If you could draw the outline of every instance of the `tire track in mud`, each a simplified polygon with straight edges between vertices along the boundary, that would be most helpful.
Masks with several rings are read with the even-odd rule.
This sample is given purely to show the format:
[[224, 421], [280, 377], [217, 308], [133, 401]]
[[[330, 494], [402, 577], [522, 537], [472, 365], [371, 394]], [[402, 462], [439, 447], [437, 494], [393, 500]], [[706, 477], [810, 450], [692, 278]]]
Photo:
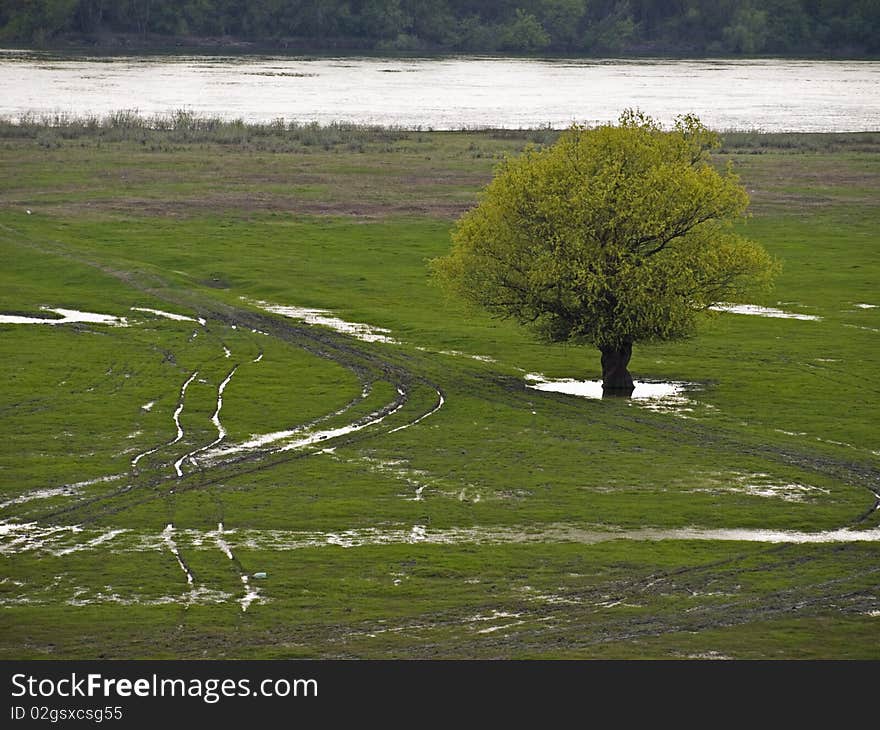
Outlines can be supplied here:
[[[114, 270], [105, 265], [83, 261], [164, 302], [192, 308], [204, 317], [214, 319], [228, 326], [248, 327], [341, 365], [354, 372], [365, 388], [382, 379], [394, 385], [399, 397], [364, 418], [383, 417], [406, 404], [408, 392], [417, 384], [435, 389], [440, 402], [409, 422], [411, 426], [443, 406], [444, 393], [433, 381], [397, 363], [402, 356], [381, 357], [374, 347], [367, 349], [345, 335], [297, 324], [281, 318], [205, 299], [192, 292], [174, 292], [131, 273]], [[818, 473], [871, 490], [875, 505], [880, 504], [880, 474], [870, 466], [744, 439], [740, 434], [646, 414], [588, 412], [584, 405], [551, 393], [537, 394], [516, 379], [496, 376], [482, 377], [479, 392], [489, 400], [497, 398], [509, 404], [511, 395], [523, 403], [538, 398], [553, 398], [556, 405], [581, 419], [596, 421], [638, 434], [642, 429], [726, 451], [752, 455]], [[820, 608], [830, 599], [826, 591], [814, 598], [798, 596], [795, 589], [753, 596], [721, 608], [706, 605], [704, 615], [695, 618], [661, 614], [654, 618], [603, 623], [601, 636], [583, 640], [584, 645], [625, 639], [637, 636], [653, 636], [672, 631], [719, 627], [744, 623], [759, 617], [770, 617], [792, 612], [792, 606]], [[38, 520], [79, 519], [80, 523], [98, 520], [151, 500], [162, 498], [170, 477], [148, 479], [65, 509], [44, 513]], [[177, 491], [203, 488], [242, 474], [256, 473], [294, 459], [308, 457], [312, 452], [290, 452], [282, 453], [260, 452], [246, 455], [174, 481]], [[699, 575], [714, 566], [697, 566], [663, 576], [652, 576], [652, 585], [641, 588], [646, 591], [669, 580], [669, 576]], [[518, 631], [517, 645], [526, 646], [525, 635], [532, 636], [536, 647], [547, 646], [540, 638], [552, 629]], [[375, 431], [341, 436], [333, 443], [352, 443], [376, 436]], [[768, 547], [762, 552], [769, 555], [789, 547]], [[362, 401], [365, 396], [354, 399], [342, 412]]]
[[[616, 412], [612, 414], [597, 409], [589, 410], [583, 404], [561, 394], [545, 393], [538, 395], [519, 380], [497, 375], [480, 375], [474, 376], [483, 387], [482, 392], [490, 399], [497, 399], [504, 402], [510, 395], [519, 400], [525, 407], [537, 398], [552, 398], [555, 406], [570, 413], [572, 417], [624, 429], [636, 436], [645, 429], [692, 443], [738, 454], [747, 454], [830, 477], [844, 484], [867, 490], [871, 494], [872, 504], [867, 510], [853, 517], [845, 526], [857, 526], [873, 515], [880, 507], [880, 471], [867, 464], [848, 461], [766, 443], [745, 440], [738, 434], [688, 421], [680, 421], [657, 414], [649, 415], [637, 412]], [[703, 628], [710, 628], [741, 624], [751, 620], [750, 614], [765, 612], [769, 617], [787, 611], [785, 605], [741, 611], [739, 618], [733, 612], [722, 618], [709, 620]], [[720, 563], [690, 567], [659, 575], [653, 582], [660, 583], [675, 576], [698, 575], [706, 571], [714, 571]], [[759, 549], [756, 554], [735, 558], [734, 562], [747, 557], [784, 553], [793, 549], [792, 545], [779, 545]], [[686, 622], [679, 628], [662, 623], [656, 630], [644, 630], [644, 636], [655, 635], [677, 630], [692, 630]], [[806, 599], [804, 605], [821, 606], [834, 596], [823, 595], [815, 599]], [[799, 556], [797, 562], [809, 563], [818, 560], [820, 556]], [[763, 595], [750, 600], [754, 603], [765, 599]], [[730, 574], [737, 575], [743, 572], [732, 568]], [[496, 393], [485, 393], [486, 385]], [[633, 600], [637, 596], [628, 596], [621, 600]], [[505, 394], [499, 398], [498, 388]], [[617, 639], [624, 640], [627, 636], [621, 635]]]
[[[326, 626], [320, 633], [308, 638], [324, 658], [368, 655], [331, 652], [329, 648], [347, 643], [350, 636], [375, 636], [390, 631], [400, 638], [394, 645], [398, 651], [405, 647], [417, 655], [436, 658], [475, 657], [507, 657], [524, 652], [575, 649], [637, 639], [650, 639], [677, 632], [695, 633], [781, 618], [800, 618], [818, 616], [830, 610], [859, 613], [876, 608], [879, 598], [877, 588], [857, 585], [866, 577], [880, 574], [880, 568], [854, 569], [845, 575], [767, 592], [754, 592], [741, 595], [729, 594], [730, 600], [699, 604], [682, 610], [676, 600], [678, 596], [699, 596], [698, 589], [710, 590], [716, 582], [768, 571], [788, 571], [811, 562], [809, 555], [787, 555], [793, 545], [779, 545], [767, 550], [639, 577], [634, 580], [614, 580], [552, 597], [525, 595], [443, 612], [429, 612], [402, 618], [390, 629], [388, 621], [364, 621], [358, 624]], [[492, 636], [470, 630], [474, 615], [489, 612], [517, 617], [521, 620]], [[616, 606], [644, 607], [645, 596], [671, 597], [673, 605], [658, 605], [648, 614], [642, 612], [624, 616], [609, 616], [604, 613]], [[768, 555], [770, 561], [737, 569], [737, 563], [763, 555]], [[698, 579], [688, 584], [670, 582], [693, 573]], [[447, 639], [433, 642], [429, 633], [436, 631]], [[836, 551], [850, 550], [852, 546], [834, 546]], [[456, 636], [451, 645], [447, 637]]]
[[775, 462], [798, 468], [832, 478], [844, 484], [857, 487], [869, 491], [873, 503], [867, 510], [855, 516], [846, 524], [853, 525], [862, 522], [875, 511], [880, 503], [880, 471], [867, 464], [842, 460], [831, 457], [766, 443], [749, 442], [736, 435], [716, 429], [697, 426], [664, 425], [652, 424], [645, 420], [636, 418], [632, 420], [675, 434], [676, 439], [685, 436], [694, 443], [711, 444], [721, 450], [743, 455], [755, 456], [771, 462]]
[[[90, 514], [84, 519], [75, 520], [79, 525], [103, 518], [148, 501], [167, 498], [165, 488], [170, 481], [174, 481], [175, 492], [202, 487], [230, 477], [228, 469], [211, 467], [207, 473], [212, 474], [221, 471], [221, 475], [207, 481], [202, 478], [195, 483], [179, 484], [187, 479], [181, 469], [182, 464], [189, 458], [218, 444], [226, 434], [219, 420], [223, 391], [239, 366], [235, 365], [218, 388], [217, 405], [212, 420], [218, 430], [218, 438], [206, 445], [186, 454], [175, 462], [176, 479], [169, 477], [148, 479], [147, 484], [138, 481], [108, 494], [97, 496], [42, 516], [38, 519], [57, 521], [62, 515], [68, 520], [72, 517], [83, 517], [82, 511], [87, 508]], [[381, 408], [354, 421], [350, 426], [356, 430], [367, 427], [404, 407], [408, 400], [408, 388], [404, 386], [409, 380], [409, 373], [387, 361], [377, 361], [371, 353], [367, 358], [373, 368], [360, 365], [356, 360], [364, 354], [359, 348], [334, 341], [331, 335], [307, 332], [313, 342], [307, 343], [309, 350], [345, 365], [355, 372], [363, 387], [360, 395], [338, 410], [315, 419], [316, 423], [342, 414], [368, 397], [373, 384], [379, 380], [389, 380], [396, 385], [397, 398]], [[199, 371], [194, 371], [183, 385], [173, 417], [177, 430], [177, 437], [136, 457], [133, 467], [144, 456], [181, 441], [184, 435], [179, 419], [182, 412], [187, 388], [197, 377]], [[162, 534], [163, 540], [183, 571], [190, 589], [194, 586], [195, 577], [174, 540], [174, 522], [170, 521]], [[295, 458], [306, 457], [310, 453], [292, 453], [289, 458], [273, 458], [270, 464], [261, 464], [267, 454], [261, 452], [247, 454], [234, 460], [233, 464], [248, 464], [248, 471], [258, 471]], [[250, 584], [250, 577], [236, 561], [244, 595], [237, 601], [245, 613], [252, 603], [261, 601], [260, 589]], [[283, 322], [277, 325], [282, 328], [282, 339], [290, 341], [292, 335], [301, 335], [300, 329]], [[260, 324], [261, 331], [274, 332], [274, 326], [268, 320], [256, 322], [249, 320], [246, 324]], [[219, 524], [217, 542], [222, 551], [222, 523]], [[345, 357], [333, 357], [333, 350], [343, 350]], [[364, 433], [357, 438], [347, 438], [346, 443], [370, 436]], [[264, 355], [261, 349], [254, 362], [259, 362]], [[226, 550], [227, 557], [234, 559], [230, 551]], [[123, 505], [118, 500], [127, 496]], [[241, 320], [236, 318], [236, 327]], [[226, 318], [226, 324], [233, 324]]]
[[[608, 414], [595, 409], [591, 413], [581, 404], [561, 394], [541, 392], [541, 396], [552, 398], [557, 407], [564, 408], [574, 416], [591, 419], [618, 428], [624, 428], [636, 436], [641, 429], [672, 436], [678, 441], [683, 440], [695, 445], [707, 446], [723, 451], [760, 457], [765, 460], [799, 468], [832, 478], [844, 484], [867, 490], [872, 498], [872, 504], [864, 511], [856, 515], [841, 527], [853, 527], [863, 523], [880, 509], [880, 471], [867, 464], [852, 462], [766, 443], [745, 440], [742, 435], [722, 430], [716, 426], [708, 427], [692, 421], [684, 421], [656, 414], [649, 415], [633, 411]], [[536, 398], [535, 392], [528, 389], [522, 381], [495, 377], [492, 381], [508, 394], [519, 398], [523, 404]], [[763, 553], [772, 553], [790, 546], [764, 548]]]
[[[752, 455], [769, 461], [796, 467], [832, 478], [844, 484], [867, 490], [872, 495], [872, 504], [867, 510], [853, 517], [845, 526], [858, 526], [880, 509], [880, 471], [867, 464], [854, 462], [766, 443], [746, 440], [739, 434], [692, 422], [635, 412], [607, 414], [596, 410], [589, 412], [584, 405], [558, 394], [542, 393], [544, 397], [553, 398], [555, 405], [579, 417], [601, 422], [637, 434], [643, 429], [685, 440], [691, 444], [711, 447], [721, 451]], [[643, 625], [635, 626], [625, 622], [614, 632], [610, 627], [605, 630], [607, 635], [582, 645], [656, 636], [673, 631], [693, 631], [739, 625], [763, 618], [771, 618], [793, 612], [792, 606], [821, 608], [836, 597], [825, 594], [785, 603], [798, 593], [792, 589], [751, 597], [745, 604], [735, 603], [725, 610], [709, 605], [702, 606], [705, 618], [700, 622], [675, 615], [643, 621]], [[713, 580], [721, 575], [716, 572], [719, 562], [662, 573], [651, 585], [667, 582], [677, 577], [688, 576], [689, 581], [708, 570]], [[520, 381], [495, 377], [493, 383], [525, 403], [538, 397]], [[792, 545], [780, 545], [759, 549], [756, 554], [770, 557], [792, 551]], [[820, 559], [820, 555], [801, 555], [794, 560], [798, 563], [811, 563]], [[728, 573], [735, 576], [748, 572], [732, 568]], [[621, 600], [637, 600], [639, 593], [627, 595]], [[547, 644], [537, 643], [526, 645], [538, 648]], [[752, 556], [739, 556], [735, 561]]]
[[[97, 495], [70, 505], [39, 514], [29, 515], [28, 520], [46, 521], [68, 524], [86, 525], [141, 505], [167, 497], [169, 485], [173, 486], [175, 495], [191, 490], [201, 489], [220, 484], [232, 479], [251, 474], [257, 474], [295, 460], [310, 457], [320, 452], [312, 450], [296, 450], [249, 453], [212, 467], [179, 478], [173, 475], [156, 477], [143, 482], [133, 484], [103, 495]], [[336, 445], [349, 445], [373, 438], [386, 432], [367, 431], [354, 433], [327, 440]], [[363, 417], [371, 422], [384, 417], [397, 410], [405, 404], [405, 394], [399, 394], [396, 399], [379, 410]]]
[[175, 462], [174, 467], [177, 477], [183, 477], [182, 464], [189, 459], [194, 465], [198, 466], [194, 459], [195, 455], [203, 452], [217, 445], [225, 439], [226, 435], [226, 431], [220, 420], [220, 414], [223, 402], [222, 398], [224, 390], [229, 383], [236, 372], [239, 366], [235, 365], [218, 387], [217, 402], [215, 411], [211, 419], [218, 431], [218, 437], [213, 441], [207, 445], [199, 447], [185, 454]]
[[389, 434], [398, 432], [409, 428], [417, 424], [440, 410], [444, 405], [446, 400], [443, 392], [439, 388], [435, 390], [438, 397], [436, 405], [430, 410], [421, 415], [415, 419], [405, 424], [390, 430]]
[[529, 630], [522, 636], [512, 638], [519, 649], [547, 647], [547, 637], [556, 634], [566, 647], [582, 647], [654, 637], [680, 632], [697, 633], [781, 618], [817, 616], [831, 609], [840, 609], [840, 604], [849, 602], [851, 611], [859, 611], [876, 605], [875, 596], [869, 588], [855, 588], [847, 583], [880, 572], [879, 567], [854, 576], [848, 576], [791, 588], [751, 595], [719, 604], [700, 604], [685, 612], [665, 608], [648, 616], [616, 619], [600, 623], [600, 631], [588, 631], [588, 624], [568, 612], [562, 614], [563, 625], [555, 628]]
[[[172, 291], [158, 275], [122, 270], [75, 252], [56, 240], [34, 241], [8, 225], [0, 224], [0, 229], [16, 237], [18, 244], [39, 252], [64, 258], [89, 266], [163, 302], [180, 306], [196, 312], [199, 319], [204, 321], [215, 320], [231, 328], [243, 327], [268, 335], [349, 369], [363, 385], [362, 395], [354, 399], [342, 409], [302, 425], [304, 429], [350, 410], [363, 400], [375, 382], [382, 380], [390, 383], [398, 393], [396, 398], [381, 408], [348, 424], [359, 430], [366, 427], [371, 419], [379, 421], [404, 407], [413, 386], [424, 385], [433, 389], [443, 405], [444, 394], [438, 385], [373, 350], [362, 346], [352, 337], [327, 329], [298, 324], [281, 316], [264, 313], [223, 303], [192, 291]], [[158, 488], [169, 479], [149, 478], [144, 482], [135, 475], [133, 482], [122, 489], [89, 498], [68, 507], [34, 516], [38, 521], [72, 517], [86, 507], [115, 501], [124, 496], [150, 489], [156, 492], [150, 499], [161, 497]], [[210, 472], [234, 466], [245, 466], [244, 474], [277, 466], [276, 455], [261, 450], [212, 466]], [[343, 434], [332, 440], [336, 443], [352, 443], [376, 435], [369, 432], [357, 435]], [[198, 484], [182, 485], [175, 490], [196, 488], [233, 476], [225, 472], [222, 477], [204, 479]], [[291, 451], [279, 461], [285, 461], [310, 455]], [[411, 425], [436, 411], [436, 407], [418, 415]], [[105, 516], [122, 510], [104, 510]], [[100, 515], [93, 515], [88, 521], [98, 519]], [[188, 478], [181, 474], [178, 483]], [[251, 463], [268, 460], [267, 464]], [[156, 451], [167, 445], [160, 444]]]
[[224, 524], [221, 520], [218, 524], [217, 530], [213, 533], [209, 533], [214, 537], [215, 543], [218, 548], [233, 564], [237, 571], [244, 590], [244, 595], [237, 601], [241, 607], [242, 612], [246, 612], [253, 602], [261, 600], [260, 589], [251, 585], [250, 580], [251, 576], [246, 572], [240, 562], [236, 557], [231, 547], [223, 537], [225, 533]]
[[677, 443], [686, 443], [714, 448], [719, 451], [752, 456], [813, 472], [868, 491], [872, 498], [870, 507], [845, 524], [854, 525], [864, 521], [880, 507], [880, 470], [864, 462], [847, 461], [829, 456], [745, 438], [744, 434], [731, 431], [716, 425], [706, 426], [694, 421], [678, 419], [635, 409], [617, 410], [613, 413], [598, 408], [589, 409], [575, 397], [530, 389], [519, 379], [495, 375], [488, 378], [478, 376], [481, 386], [501, 389], [506, 397], [519, 400], [525, 408], [527, 404], [539, 398], [551, 399], [556, 409], [568, 411], [571, 417], [590, 423], [594, 422], [638, 436], [646, 430], [661, 437], [674, 438]]
[[[197, 306], [183, 298], [162, 296], [161, 292], [150, 291], [151, 295], [170, 303], [192, 308], [205, 318], [218, 320], [228, 326], [245, 327], [256, 330], [343, 366], [355, 374], [363, 388], [362, 393], [340, 409], [298, 426], [304, 431], [324, 421], [341, 415], [365, 400], [375, 382], [388, 381], [396, 390], [397, 396], [387, 404], [349, 423], [346, 428], [354, 433], [344, 433], [325, 440], [336, 444], [352, 444], [378, 435], [374, 431], [358, 432], [400, 410], [408, 403], [411, 390], [414, 386], [425, 386], [434, 390], [441, 401], [445, 401], [442, 389], [427, 379], [369, 349], [359, 346], [351, 337], [330, 331], [297, 324], [276, 315], [269, 315], [225, 305], [210, 309], [205, 305]], [[189, 475], [162, 477], [136, 474], [131, 484], [117, 490], [34, 516], [28, 519], [71, 521], [80, 515], [84, 524], [162, 497], [169, 481], [173, 481], [175, 493], [204, 487], [239, 475], [263, 471], [294, 459], [310, 456], [312, 452], [291, 451], [281, 452], [276, 448], [258, 449], [209, 466]], [[436, 404], [404, 425], [411, 425], [438, 410]]]
[[[858, 586], [859, 578], [880, 574], [880, 567], [866, 571], [767, 592], [739, 596], [722, 603], [697, 605], [683, 610], [678, 606], [668, 605], [626, 616], [608, 614], [621, 602], [608, 599], [610, 595], [619, 596], [625, 580], [597, 585], [571, 595], [582, 597], [568, 604], [538, 604], [519, 597], [492, 599], [485, 595], [479, 602], [456, 609], [410, 614], [391, 621], [387, 618], [368, 619], [352, 623], [315, 624], [274, 631], [271, 636], [250, 633], [246, 638], [247, 651], [292, 640], [309, 645], [321, 659], [386, 657], [390, 646], [379, 638], [383, 634], [394, 636], [390, 647], [416, 658], [501, 658], [534, 653], [538, 655], [637, 640], [648, 640], [676, 633], [693, 634], [775, 620], [819, 617], [834, 611], [857, 614], [876, 609], [878, 598], [876, 589]], [[475, 615], [495, 613], [495, 618], [516, 617], [519, 621], [490, 632], [474, 630]], [[636, 600], [651, 576], [644, 576], [633, 585], [633, 595], [623, 600]], [[694, 566], [694, 570], [708, 570], [729, 560]], [[785, 569], [791, 559], [764, 567]], [[352, 646], [352, 638], [369, 640]]]
[[184, 401], [186, 392], [189, 386], [199, 374], [199, 370], [195, 370], [182, 385], [179, 393], [177, 405], [172, 417], [177, 433], [175, 437], [170, 441], [162, 443], [152, 448], [137, 455], [132, 459], [131, 464], [132, 469], [136, 469], [138, 462], [144, 457], [155, 453], [164, 448], [170, 447], [182, 440], [184, 435], [184, 431], [179, 419], [184, 407]]
[[179, 566], [185, 575], [188, 586], [192, 587], [194, 584], [194, 576], [187, 563], [183, 560], [178, 547], [174, 538], [174, 524], [169, 522], [162, 533], [162, 538], [165, 545], [175, 558]]

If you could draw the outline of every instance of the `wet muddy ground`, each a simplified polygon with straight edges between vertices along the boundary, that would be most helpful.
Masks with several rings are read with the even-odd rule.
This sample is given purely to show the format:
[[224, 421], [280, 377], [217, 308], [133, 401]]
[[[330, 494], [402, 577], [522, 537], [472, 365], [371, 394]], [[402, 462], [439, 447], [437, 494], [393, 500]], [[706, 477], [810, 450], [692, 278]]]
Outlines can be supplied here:
[[[3, 656], [167, 656], [662, 657], [876, 656], [880, 482], [877, 469], [876, 389], [866, 376], [855, 398], [836, 389], [853, 362], [866, 374], [875, 363], [877, 321], [870, 211], [829, 222], [755, 219], [749, 230], [788, 259], [784, 290], [761, 304], [724, 304], [691, 344], [640, 348], [632, 365], [638, 384], [632, 400], [600, 399], [597, 356], [578, 348], [548, 348], [508, 325], [456, 309], [425, 283], [425, 261], [449, 245], [443, 221], [280, 220], [233, 217], [187, 224], [145, 210], [121, 224], [99, 199], [85, 222], [60, 193], [48, 213], [29, 200], [28, 215], [8, 202], [31, 196], [26, 172], [19, 192], [4, 192], [0, 241], [7, 259], [0, 313], [28, 321], [0, 320], [7, 388], [0, 406], [7, 442], [0, 456], [0, 609], [8, 620], [0, 638]], [[825, 279], [840, 250], [815, 248], [810, 233], [829, 241], [843, 225], [851, 267]], [[487, 166], [465, 146], [441, 162], [464, 171], [455, 186]]]

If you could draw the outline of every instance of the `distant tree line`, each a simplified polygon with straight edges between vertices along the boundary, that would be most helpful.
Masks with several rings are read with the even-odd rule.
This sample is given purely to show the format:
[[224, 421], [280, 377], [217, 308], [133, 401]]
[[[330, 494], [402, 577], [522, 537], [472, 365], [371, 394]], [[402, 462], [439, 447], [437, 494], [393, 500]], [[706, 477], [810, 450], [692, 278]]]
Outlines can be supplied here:
[[480, 0], [69, 0], [0, 0], [0, 40], [37, 46], [72, 40], [106, 45], [121, 36], [143, 43], [165, 39], [226, 38], [282, 47], [371, 49], [380, 51], [558, 53], [601, 55], [653, 54], [712, 55], [719, 54], [874, 55], [880, 52], [880, 0]]

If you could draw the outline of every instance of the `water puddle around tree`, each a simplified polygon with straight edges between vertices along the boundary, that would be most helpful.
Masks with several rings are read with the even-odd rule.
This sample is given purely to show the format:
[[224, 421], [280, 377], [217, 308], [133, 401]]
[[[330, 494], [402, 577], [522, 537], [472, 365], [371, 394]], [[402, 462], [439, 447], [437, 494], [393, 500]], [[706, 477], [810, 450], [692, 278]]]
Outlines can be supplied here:
[[[540, 391], [555, 392], [595, 399], [602, 399], [605, 395], [600, 380], [551, 379], [537, 373], [530, 373], [525, 376], [527, 387]], [[641, 401], [657, 401], [673, 399], [677, 402], [687, 400], [683, 397], [687, 390], [693, 388], [694, 384], [682, 382], [635, 381], [633, 393], [629, 397], [634, 400]]]

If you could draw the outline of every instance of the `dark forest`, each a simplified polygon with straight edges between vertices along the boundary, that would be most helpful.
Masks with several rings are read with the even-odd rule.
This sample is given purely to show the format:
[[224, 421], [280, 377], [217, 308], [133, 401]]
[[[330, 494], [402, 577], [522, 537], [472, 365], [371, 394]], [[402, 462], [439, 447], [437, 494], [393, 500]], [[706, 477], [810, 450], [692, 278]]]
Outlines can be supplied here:
[[0, 0], [0, 39], [7, 43], [39, 47], [75, 45], [111, 48], [251, 44], [258, 47], [298, 50], [353, 50], [387, 52], [441, 53], [448, 52], [601, 55], [781, 55], [858, 57], [880, 53], [880, 0], [573, 0], [284, 0], [191, 0], [187, 3], [168, 0]]

